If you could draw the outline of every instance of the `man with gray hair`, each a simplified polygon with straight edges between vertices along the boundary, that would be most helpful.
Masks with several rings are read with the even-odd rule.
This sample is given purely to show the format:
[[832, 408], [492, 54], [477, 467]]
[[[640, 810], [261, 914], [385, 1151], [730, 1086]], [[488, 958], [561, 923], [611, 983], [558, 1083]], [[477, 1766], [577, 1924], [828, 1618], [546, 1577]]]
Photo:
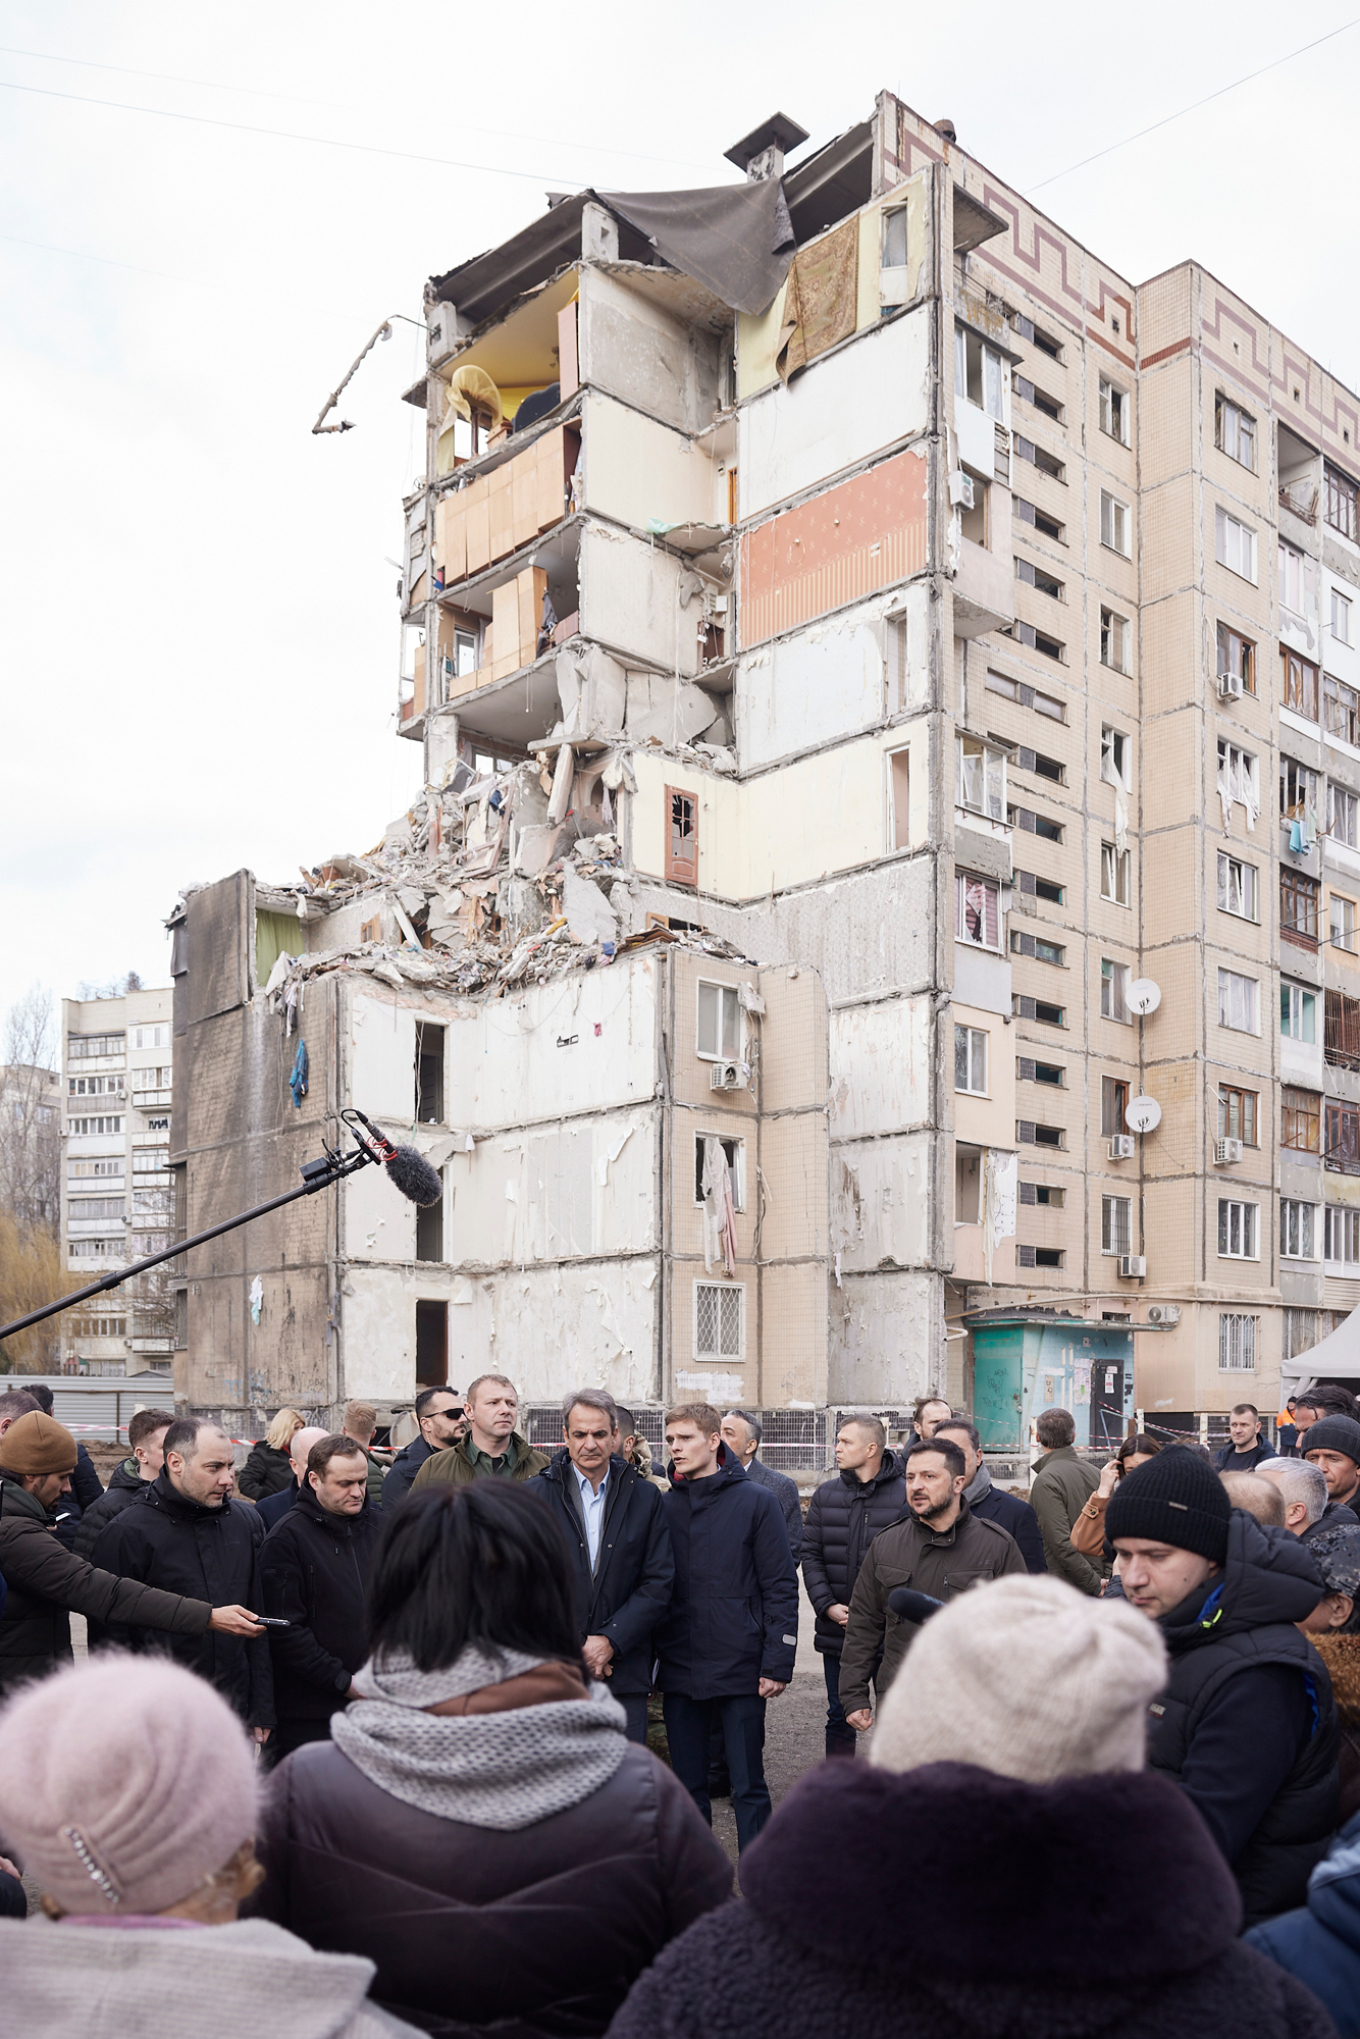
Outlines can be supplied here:
[[[1284, 1506], [1284, 1524], [1291, 1534], [1306, 1543], [1323, 1528], [1329, 1504], [1326, 1482], [1320, 1468], [1304, 1460], [1279, 1456], [1262, 1462], [1254, 1477], [1265, 1479], [1278, 1489]], [[1348, 1510], [1334, 1509], [1326, 1527], [1334, 1527], [1338, 1517], [1343, 1524]]]
[[722, 1441], [737, 1459], [748, 1476], [773, 1494], [783, 1515], [795, 1568], [799, 1562], [803, 1537], [803, 1520], [800, 1495], [796, 1483], [786, 1475], [767, 1467], [758, 1456], [763, 1436], [763, 1426], [758, 1415], [750, 1410], [733, 1408], [723, 1417], [721, 1427]]
[[620, 1412], [612, 1397], [600, 1388], [578, 1388], [563, 1397], [563, 1444], [528, 1486], [552, 1511], [575, 1559], [577, 1624], [585, 1663], [592, 1679], [603, 1680], [624, 1709], [628, 1739], [645, 1744], [653, 1654], [652, 1636], [670, 1602], [675, 1566], [661, 1495], [655, 1486], [617, 1450]]

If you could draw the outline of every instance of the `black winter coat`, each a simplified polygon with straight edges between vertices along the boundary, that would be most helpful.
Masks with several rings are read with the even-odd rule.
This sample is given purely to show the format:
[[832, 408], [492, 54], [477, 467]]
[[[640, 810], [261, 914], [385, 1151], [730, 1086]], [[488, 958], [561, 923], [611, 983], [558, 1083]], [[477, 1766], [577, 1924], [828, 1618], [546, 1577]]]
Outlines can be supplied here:
[[286, 1487], [293, 1477], [291, 1458], [286, 1450], [278, 1451], [263, 1440], [253, 1446], [237, 1478], [237, 1486], [240, 1494], [252, 1500], [257, 1501]]
[[680, 1480], [668, 1467], [669, 1489], [662, 1500], [675, 1558], [675, 1585], [670, 1612], [657, 1634], [658, 1688], [698, 1699], [756, 1694], [761, 1677], [787, 1682], [793, 1672], [797, 1635], [797, 1580], [782, 1514], [773, 1495], [749, 1479], [733, 1455], [720, 1444], [718, 1472], [702, 1480]]
[[1150, 1707], [1148, 1766], [1177, 1780], [1197, 1806], [1237, 1876], [1248, 1926], [1304, 1902], [1309, 1872], [1325, 1853], [1339, 1816], [1338, 1727], [1330, 1680], [1320, 1657], [1296, 1626], [1322, 1599], [1322, 1578], [1308, 1549], [1282, 1528], [1264, 1528], [1241, 1509], [1230, 1516], [1227, 1555], [1218, 1585], [1201, 1589], [1159, 1621], [1171, 1657], [1170, 1681]]
[[60, 1499], [55, 1511], [54, 1531], [60, 1542], [74, 1551], [84, 1513], [99, 1501], [105, 1491], [87, 1449], [83, 1443], [76, 1443], [77, 1463], [70, 1477], [70, 1491]]
[[1244, 1456], [1248, 1462], [1241, 1465], [1231, 1466], [1228, 1462], [1237, 1455], [1237, 1449], [1231, 1440], [1214, 1455], [1214, 1464], [1218, 1471], [1230, 1470], [1245, 1472], [1254, 1471], [1262, 1462], [1278, 1455], [1275, 1448], [1262, 1437]]
[[366, 1658], [366, 1586], [376, 1549], [382, 1514], [369, 1503], [353, 1518], [325, 1512], [309, 1487], [267, 1534], [259, 1551], [264, 1613], [290, 1621], [290, 1629], [269, 1631], [275, 1707], [278, 1722], [327, 1719], [344, 1705], [353, 1677]]
[[1131, 1773], [1073, 1777], [1033, 1786], [952, 1762], [892, 1774], [863, 1763], [827, 1762], [800, 1781], [741, 1859], [743, 1902], [727, 1904], [691, 1927], [637, 1982], [610, 2030], [610, 2039], [1000, 2039], [1203, 2039], [1224, 2033], [1252, 2039], [1336, 2039], [1330, 2019], [1303, 1985], [1238, 1942], [1239, 1904], [1233, 1881], [1193, 1808], [1161, 1778]]
[[583, 1642], [587, 1635], [603, 1635], [615, 1648], [607, 1686], [615, 1695], [649, 1692], [654, 1658], [653, 1635], [669, 1606], [676, 1569], [660, 1491], [619, 1455], [611, 1457], [597, 1568], [592, 1576], [583, 1518], [578, 1504], [574, 1473], [566, 1448], [562, 1446], [545, 1469], [527, 1483], [528, 1490], [546, 1500], [564, 1532], [575, 1559], [578, 1631]]
[[77, 1525], [72, 1547], [77, 1555], [89, 1560], [96, 1541], [103, 1527], [138, 1495], [146, 1483], [142, 1481], [137, 1461], [134, 1457], [120, 1462], [115, 1468], [108, 1486], [97, 1500], [85, 1511]]
[[423, 1435], [419, 1435], [397, 1453], [383, 1480], [383, 1506], [389, 1510], [398, 1501], [406, 1497], [417, 1474], [427, 1459], [434, 1454], [435, 1448], [428, 1443]]
[[978, 1497], [974, 1497], [971, 1487], [965, 1491], [971, 1512], [982, 1519], [992, 1522], [1009, 1533], [1019, 1548], [1027, 1569], [1031, 1574], [1040, 1575], [1048, 1571], [1047, 1559], [1037, 1515], [1029, 1503], [1014, 1495], [1005, 1493], [989, 1482]]
[[253, 1907], [320, 1949], [368, 1956], [378, 1968], [369, 1993], [389, 2012], [442, 2039], [494, 2029], [496, 2039], [584, 2039], [604, 2032], [633, 1980], [675, 1935], [731, 1893], [732, 1867], [673, 1773], [645, 1749], [630, 1744], [615, 1776], [580, 1804], [512, 1832], [461, 1824], [396, 1800], [360, 1772], [332, 1742], [305, 1745], [274, 1772], [257, 1847], [268, 1877]]
[[842, 1471], [815, 1488], [804, 1524], [802, 1567], [805, 1586], [816, 1616], [814, 1647], [820, 1653], [840, 1656], [845, 1631], [841, 1625], [827, 1618], [825, 1610], [833, 1604], [848, 1605], [861, 1561], [875, 1534], [907, 1514], [903, 1465], [891, 1449], [885, 1451], [874, 1479], [863, 1483], [854, 1471]]
[[295, 1476], [291, 1476], [288, 1485], [264, 1496], [257, 1504], [257, 1512], [267, 1534], [291, 1510], [299, 1491]]
[[745, 1467], [748, 1476], [771, 1493], [779, 1504], [784, 1519], [795, 1568], [799, 1562], [804, 1531], [804, 1521], [799, 1490], [796, 1482], [786, 1475], [766, 1465], [755, 1455]]
[[[239, 1603], [259, 1612], [263, 1607], [258, 1558], [264, 1532], [255, 1508], [233, 1497], [217, 1510], [205, 1507], [178, 1493], [165, 1470], [99, 1534], [94, 1561], [115, 1574], [190, 1595], [214, 1606]], [[194, 1639], [175, 1637], [159, 1648], [216, 1686], [248, 1726], [275, 1725], [268, 1641], [208, 1633]], [[110, 1621], [92, 1642], [142, 1651], [158, 1647], [144, 1632]]]

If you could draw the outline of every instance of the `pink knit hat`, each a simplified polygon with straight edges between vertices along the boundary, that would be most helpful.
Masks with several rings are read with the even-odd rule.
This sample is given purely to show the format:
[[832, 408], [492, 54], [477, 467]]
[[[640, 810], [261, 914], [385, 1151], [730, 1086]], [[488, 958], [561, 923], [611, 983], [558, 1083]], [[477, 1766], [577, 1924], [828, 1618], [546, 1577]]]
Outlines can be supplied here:
[[189, 1896], [257, 1830], [257, 1786], [253, 1755], [245, 1732], [225, 1702], [208, 1683], [165, 1659], [106, 1655], [28, 1687], [0, 1713], [0, 1848], [10, 1848], [42, 1888], [64, 1910], [76, 1913], [155, 1914]]

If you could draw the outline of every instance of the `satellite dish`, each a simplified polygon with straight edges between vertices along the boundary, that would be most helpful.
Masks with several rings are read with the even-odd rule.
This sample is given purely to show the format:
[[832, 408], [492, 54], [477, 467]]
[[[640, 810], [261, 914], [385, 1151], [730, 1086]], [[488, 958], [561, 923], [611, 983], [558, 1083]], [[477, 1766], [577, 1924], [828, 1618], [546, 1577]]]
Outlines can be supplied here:
[[1129, 1101], [1125, 1111], [1126, 1124], [1136, 1133], [1145, 1134], [1155, 1130], [1161, 1119], [1161, 1107], [1157, 1100], [1148, 1096], [1136, 1096]]
[[1129, 984], [1127, 992], [1127, 1001], [1131, 1009], [1141, 1015], [1150, 1014], [1158, 1008], [1161, 998], [1160, 988], [1153, 980], [1146, 978], [1137, 978]]

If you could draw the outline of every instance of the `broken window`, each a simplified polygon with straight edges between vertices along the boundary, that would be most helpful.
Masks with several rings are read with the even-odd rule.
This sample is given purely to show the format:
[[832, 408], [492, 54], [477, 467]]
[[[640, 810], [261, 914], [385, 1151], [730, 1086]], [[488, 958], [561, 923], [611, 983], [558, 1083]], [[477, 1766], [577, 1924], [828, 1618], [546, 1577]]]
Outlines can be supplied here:
[[910, 848], [909, 775], [909, 748], [891, 753], [889, 757], [892, 848], [899, 850]]
[[1103, 375], [1099, 379], [1099, 399], [1100, 429], [1124, 445], [1130, 444], [1130, 400], [1127, 392]]
[[1360, 692], [1330, 675], [1324, 674], [1322, 679], [1323, 725], [1328, 734], [1354, 747], [1360, 744]]
[[1053, 335], [1037, 325], [1025, 314], [1016, 312], [1011, 315], [1011, 323], [1015, 332], [1054, 360], [1061, 362], [1063, 355], [1062, 343]]
[[442, 1387], [448, 1384], [447, 1327], [447, 1304], [441, 1301], [419, 1300], [416, 1304], [415, 1374], [418, 1387]]
[[[1318, 793], [1318, 773], [1283, 754], [1280, 760], [1280, 818], [1292, 820], [1304, 818], [1309, 811], [1316, 812]], [[1313, 676], [1316, 681], [1316, 668], [1306, 668]]]
[[1218, 1025], [1231, 1030], [1259, 1034], [1259, 982], [1243, 975], [1220, 968], [1218, 972]]
[[1329, 462], [1324, 462], [1324, 515], [1327, 525], [1353, 542], [1360, 542], [1360, 526], [1357, 510], [1357, 483]]
[[1315, 1258], [1314, 1235], [1314, 1206], [1307, 1202], [1294, 1199], [1282, 1199], [1280, 1209], [1280, 1249], [1282, 1257], [1310, 1259]]
[[975, 1225], [981, 1221], [981, 1150], [977, 1147], [956, 1145], [955, 1194], [955, 1208], [954, 1221], [956, 1225]]
[[998, 822], [1005, 818], [1005, 753], [973, 737], [961, 735], [957, 739], [958, 772], [956, 801], [958, 805]]
[[744, 1353], [744, 1286], [704, 1282], [694, 1284], [694, 1356], [696, 1360], [740, 1360]]
[[1130, 968], [1127, 964], [1102, 958], [1101, 967], [1101, 1015], [1123, 1024], [1132, 1023], [1128, 1003], [1128, 989], [1130, 981]]
[[1016, 574], [1018, 579], [1057, 601], [1065, 600], [1064, 584], [1044, 569], [1024, 557], [1017, 555], [1015, 561]]
[[1064, 901], [1064, 888], [1060, 883], [1017, 868], [1014, 873], [1014, 884], [1021, 893], [1041, 899], [1048, 903], [1062, 905]]
[[1329, 781], [1327, 791], [1327, 819], [1328, 831], [1334, 840], [1352, 848], [1360, 847], [1360, 830], [1357, 826], [1357, 818], [1360, 813], [1360, 802], [1355, 794], [1348, 791], [1333, 781]]
[[970, 945], [995, 950], [999, 947], [999, 889], [996, 883], [970, 873], [956, 872], [956, 938]]
[[1010, 945], [1012, 953], [1023, 955], [1059, 967], [1065, 967], [1065, 948], [1061, 945], [1019, 930], [1011, 930]]
[[1014, 994], [1012, 998], [1012, 1010], [1015, 1017], [1058, 1027], [1065, 1027], [1065, 1010], [1062, 1006], [1025, 995]]
[[415, 1028], [416, 1054], [415, 1118], [420, 1124], [442, 1124], [444, 1119], [444, 1061], [445, 1031], [444, 1026], [418, 1021]]
[[1108, 725], [1103, 725], [1101, 740], [1101, 780], [1126, 791], [1131, 787], [1131, 747], [1128, 735]]
[[1107, 667], [1127, 674], [1130, 669], [1130, 627], [1129, 620], [1106, 606], [1100, 609], [1100, 661]]
[[1027, 460], [1041, 472], [1058, 482], [1065, 482], [1065, 463], [1046, 449], [1021, 434], [1015, 434], [1012, 443], [1017, 458]]
[[1023, 1181], [1018, 1184], [1020, 1204], [1062, 1208], [1065, 1203], [1065, 1191], [1059, 1187]]
[[1325, 1164], [1330, 1170], [1354, 1174], [1360, 1173], [1360, 1108], [1353, 1104], [1327, 1100], [1325, 1107], [1325, 1142], [1323, 1152]]
[[416, 1216], [416, 1260], [423, 1262], [443, 1262], [446, 1257], [444, 1245], [444, 1203], [442, 1195], [433, 1205], [418, 1206]]
[[989, 543], [989, 483], [982, 477], [966, 472], [961, 477], [966, 492], [961, 501], [960, 518], [960, 529], [963, 537], [985, 549]]
[[1232, 459], [1251, 471], [1255, 471], [1255, 422], [1248, 414], [1219, 392], [1215, 402], [1215, 445]]
[[732, 1190], [734, 1208], [739, 1212], [745, 1208], [744, 1190], [745, 1186], [745, 1142], [741, 1139], [701, 1133], [695, 1136], [695, 1185], [694, 1200], [696, 1205], [703, 1205], [704, 1141], [710, 1138], [718, 1139], [727, 1163]]
[[1218, 1138], [1236, 1138], [1249, 1146], [1258, 1146], [1257, 1124], [1258, 1093], [1229, 1085], [1220, 1085], [1218, 1095]]
[[1064, 643], [1026, 623], [1018, 621], [1012, 627], [1012, 635], [1016, 641], [1038, 651], [1056, 662], [1064, 662]]
[[1331, 945], [1353, 954], [1355, 949], [1356, 905], [1354, 900], [1332, 891], [1329, 900], [1329, 932]]
[[1240, 679], [1244, 694], [1256, 695], [1255, 643], [1221, 620], [1217, 625], [1217, 676], [1233, 675]]
[[1017, 1245], [1017, 1266], [1024, 1268], [1060, 1268], [1064, 1265], [1065, 1255], [1062, 1249], [1024, 1245]]
[[1281, 1037], [1309, 1044], [1315, 1044], [1315, 1019], [1316, 996], [1313, 990], [1287, 980], [1281, 980]]
[[738, 987], [700, 980], [697, 987], [696, 1053], [701, 1060], [741, 1060], [741, 1029]]
[[1254, 921], [1259, 919], [1257, 872], [1255, 867], [1220, 850], [1217, 855], [1217, 901], [1219, 909], [1235, 916]]
[[955, 323], [955, 395], [977, 406], [998, 422], [1004, 422], [1003, 369], [1001, 356], [970, 329]]
[[1044, 535], [1056, 541], [1065, 543], [1065, 526], [1049, 513], [1017, 496], [1012, 496], [1012, 513], [1014, 518], [1030, 525]]
[[1013, 376], [1013, 387], [1016, 395], [1036, 409], [1042, 414], [1056, 422], [1061, 422], [1063, 417], [1063, 407], [1059, 400], [1016, 371]]
[[698, 879], [698, 802], [696, 794], [668, 786], [665, 790], [667, 829], [664, 878], [669, 882], [697, 887]]
[[1102, 1077], [1101, 1104], [1101, 1132], [1103, 1137], [1110, 1137], [1127, 1132], [1125, 1116], [1129, 1098], [1129, 1086], [1126, 1080], [1116, 1079], [1107, 1075]]
[[1115, 844], [1101, 842], [1101, 896], [1108, 901], [1127, 907], [1130, 902], [1130, 853], [1126, 850], [1120, 851]]

